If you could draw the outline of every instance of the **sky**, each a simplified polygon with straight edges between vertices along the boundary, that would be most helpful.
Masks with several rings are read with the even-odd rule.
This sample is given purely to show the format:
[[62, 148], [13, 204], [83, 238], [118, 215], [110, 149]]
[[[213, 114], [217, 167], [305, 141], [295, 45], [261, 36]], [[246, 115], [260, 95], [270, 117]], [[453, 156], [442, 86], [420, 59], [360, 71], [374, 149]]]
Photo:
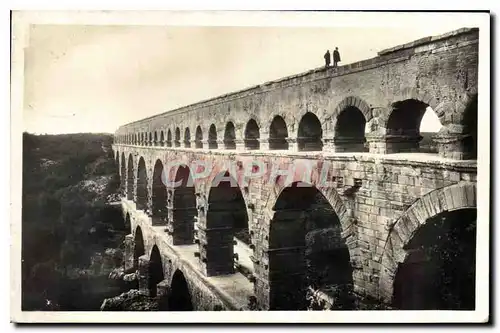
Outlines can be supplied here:
[[[322, 66], [324, 52], [337, 46], [341, 52], [343, 64], [374, 57], [380, 50], [427, 36], [440, 34], [462, 27], [461, 21], [436, 27], [430, 22], [409, 28], [359, 27], [249, 27], [83, 25], [60, 25], [40, 24], [30, 25], [24, 55], [24, 82], [23, 121], [25, 130], [32, 133], [114, 132], [120, 125], [202, 100]], [[433, 111], [425, 113], [420, 131], [439, 131], [440, 123]]]

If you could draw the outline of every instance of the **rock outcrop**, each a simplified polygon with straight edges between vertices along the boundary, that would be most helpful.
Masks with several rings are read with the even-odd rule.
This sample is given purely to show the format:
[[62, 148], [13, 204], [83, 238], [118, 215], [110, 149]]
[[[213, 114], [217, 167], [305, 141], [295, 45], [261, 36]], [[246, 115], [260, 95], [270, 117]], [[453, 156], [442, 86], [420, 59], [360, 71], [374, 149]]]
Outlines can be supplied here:
[[101, 311], [158, 311], [158, 304], [155, 299], [141, 293], [136, 289], [123, 293], [118, 296], [112, 298], [108, 298], [104, 300], [100, 308]]

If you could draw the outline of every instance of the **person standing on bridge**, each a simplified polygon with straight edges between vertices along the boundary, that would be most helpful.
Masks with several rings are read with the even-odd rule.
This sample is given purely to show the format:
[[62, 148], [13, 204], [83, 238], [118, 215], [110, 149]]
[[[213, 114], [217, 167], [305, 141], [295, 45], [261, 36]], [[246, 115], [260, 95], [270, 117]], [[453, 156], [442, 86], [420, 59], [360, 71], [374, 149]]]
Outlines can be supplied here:
[[340, 62], [341, 61], [340, 54], [338, 50], [338, 47], [335, 47], [335, 49], [333, 53], [333, 67], [337, 67], [338, 62]]
[[324, 55], [325, 63], [325, 68], [329, 67], [331, 62], [331, 56], [329, 51], [328, 49]]

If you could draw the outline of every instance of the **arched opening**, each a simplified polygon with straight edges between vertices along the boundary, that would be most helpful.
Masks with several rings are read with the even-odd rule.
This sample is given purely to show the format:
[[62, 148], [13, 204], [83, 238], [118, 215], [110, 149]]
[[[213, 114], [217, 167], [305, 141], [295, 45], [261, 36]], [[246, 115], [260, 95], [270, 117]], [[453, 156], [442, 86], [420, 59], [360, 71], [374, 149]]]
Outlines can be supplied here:
[[158, 135], [156, 131], [154, 133], [154, 141], [153, 145], [156, 146], [158, 146], [159, 142], [158, 141]]
[[186, 148], [190, 148], [191, 146], [191, 144], [190, 131], [188, 127], [185, 128], [184, 137], [184, 145]]
[[313, 186], [301, 182], [297, 182], [285, 188], [279, 196], [273, 208], [274, 214], [270, 224], [269, 245], [269, 272], [273, 272], [269, 280], [270, 293], [269, 298], [269, 309], [274, 310], [302, 310], [308, 308], [310, 304], [306, 301], [307, 290], [321, 291], [335, 301], [332, 309], [353, 309], [352, 293], [353, 287], [353, 281], [349, 250], [341, 234], [342, 229], [339, 218], [332, 207], [322, 193]]
[[419, 152], [437, 154], [439, 151], [437, 144], [434, 140], [434, 138], [440, 131], [442, 127], [441, 123], [437, 115], [429, 105], [425, 111], [419, 126], [419, 134], [422, 138], [419, 144]]
[[153, 136], [151, 132], [149, 134], [148, 144], [147, 142], [148, 145], [152, 145], [153, 141]]
[[393, 306], [398, 309], [411, 310], [475, 310], [475, 286], [476, 224], [477, 214], [476, 209], [468, 208], [443, 213], [436, 215], [419, 228], [405, 248], [409, 254], [404, 262], [398, 266], [394, 283]]
[[144, 159], [141, 157], [139, 161], [138, 167], [137, 180], [137, 191], [136, 195], [137, 199], [136, 206], [137, 204], [137, 209], [142, 210], [146, 210], [147, 208], [148, 195], [147, 180], [147, 173]]
[[202, 143], [203, 138], [203, 134], [200, 126], [197, 126], [195, 134], [195, 148], [199, 149], [203, 148], [203, 141]]
[[151, 252], [148, 270], [148, 281], [149, 297], [157, 297], [157, 284], [164, 280], [163, 266], [160, 252], [157, 246], [154, 245]]
[[180, 270], [176, 270], [173, 276], [171, 284], [171, 291], [168, 300], [168, 307], [169, 311], [193, 311], [193, 306], [191, 300], [191, 296], [189, 290], [188, 284], [183, 274]]
[[135, 231], [134, 244], [134, 268], [137, 270], [139, 266], [139, 257], [145, 254], [145, 249], [143, 236], [141, 228], [138, 226]]
[[288, 136], [287, 126], [284, 120], [281, 116], [275, 116], [271, 123], [270, 127], [269, 136], [269, 150], [288, 150], [288, 144], [287, 140]]
[[165, 145], [164, 133], [163, 129], [160, 133], [160, 145], [163, 146]]
[[[248, 225], [248, 219], [246, 205], [243, 196], [236, 180], [226, 171], [218, 174], [213, 180], [208, 198], [208, 208], [206, 220], [206, 226], [208, 230], [218, 230], [219, 237], [207, 237], [207, 275], [213, 275], [232, 274], [234, 271], [234, 255], [235, 249], [239, 256], [244, 254], [246, 249], [251, 242]], [[233, 237], [238, 240], [235, 247]]]
[[172, 134], [170, 128], [167, 133], [167, 147], [172, 147]]
[[128, 213], [126, 214], [125, 223], [125, 230], [131, 230], [131, 223], [130, 214]]
[[124, 153], [122, 153], [121, 157], [120, 172], [121, 176], [120, 179], [120, 183], [121, 191], [125, 196], [126, 187], [127, 175], [128, 177], [126, 170], [126, 162]]
[[335, 151], [340, 152], [364, 152], [368, 151], [368, 147], [366, 145], [365, 131], [366, 125], [366, 120], [361, 110], [354, 106], [349, 106], [338, 114], [334, 130], [335, 134], [334, 139]]
[[[393, 109], [387, 122], [387, 153], [397, 153], [420, 152], [420, 143], [424, 137], [421, 134], [420, 129], [423, 117], [426, 112], [434, 112], [426, 103], [413, 99], [403, 100], [392, 104]], [[423, 142], [426, 152], [437, 152], [436, 146], [433, 142], [433, 137], [436, 132], [425, 132], [426, 137]], [[434, 118], [440, 128], [441, 127], [438, 119]]]
[[217, 137], [217, 133], [216, 128], [214, 124], [212, 124], [209, 129], [208, 141], [208, 145], [209, 149], [216, 149], [218, 148]]
[[168, 214], [167, 213], [167, 190], [162, 178], [164, 170], [163, 163], [159, 160], [157, 160], [154, 167], [152, 189], [152, 219], [153, 225], [165, 225]]
[[234, 125], [231, 121], [226, 124], [224, 135], [224, 143], [225, 149], [236, 149], [235, 138], [236, 140], [235, 129]]
[[178, 126], [175, 131], [175, 147], [180, 147], [180, 130]]
[[173, 245], [180, 245], [193, 244], [194, 236], [194, 229], [195, 219], [197, 215], [196, 198], [194, 184], [189, 167], [182, 164], [177, 170], [175, 176], [176, 187], [172, 189], [173, 193], [172, 212], [172, 227], [170, 228], [173, 238]]
[[127, 172], [127, 200], [134, 200], [134, 167], [132, 155], [130, 154], [128, 159]]
[[322, 139], [322, 129], [321, 124], [317, 116], [312, 113], [308, 112], [301, 118], [299, 123], [298, 130], [298, 139], [297, 137], [298, 149], [300, 151], [321, 151], [323, 146]]
[[136, 133], [134, 136], [134, 144], [137, 145], [139, 144], [139, 134]]
[[257, 123], [254, 119], [250, 119], [247, 124], [245, 130], [245, 148], [248, 150], [256, 150], [260, 149], [260, 145], [259, 138], [260, 138], [259, 127]]

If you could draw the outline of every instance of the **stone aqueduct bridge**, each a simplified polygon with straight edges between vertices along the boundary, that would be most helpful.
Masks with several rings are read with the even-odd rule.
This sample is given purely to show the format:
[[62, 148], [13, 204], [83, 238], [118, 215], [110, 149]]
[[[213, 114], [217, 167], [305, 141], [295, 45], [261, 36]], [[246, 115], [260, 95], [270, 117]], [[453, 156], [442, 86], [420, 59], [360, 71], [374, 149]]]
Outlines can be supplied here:
[[[303, 309], [308, 286], [319, 289], [328, 284], [345, 283], [353, 285], [354, 291], [391, 303], [398, 266], [410, 256], [409, 241], [434, 217], [476, 208], [476, 154], [478, 29], [461, 29], [439, 36], [426, 38], [380, 52], [377, 57], [337, 68], [318, 69], [215, 98], [122, 126], [115, 133], [114, 153], [120, 172], [123, 194], [122, 207], [132, 233], [126, 237], [127, 251], [126, 268], [139, 270], [140, 289], [158, 296], [174, 308], [202, 310], [227, 309]], [[443, 127], [435, 138], [438, 154], [419, 153], [419, 125], [428, 105], [436, 112]], [[338, 255], [326, 263], [317, 255], [310, 265], [331, 270], [329, 274], [316, 276], [313, 284], [309, 281], [306, 257], [329, 251]], [[291, 164], [296, 166], [296, 174], [310, 167], [309, 187], [301, 187], [297, 180], [280, 175], [276, 168], [286, 170]], [[164, 184], [161, 174], [165, 172], [183, 184], [177, 187]], [[237, 181], [237, 186], [229, 186], [228, 176]], [[193, 161], [204, 161], [205, 169]], [[166, 168], [173, 161], [178, 166]], [[262, 171], [263, 177], [252, 177]]]

